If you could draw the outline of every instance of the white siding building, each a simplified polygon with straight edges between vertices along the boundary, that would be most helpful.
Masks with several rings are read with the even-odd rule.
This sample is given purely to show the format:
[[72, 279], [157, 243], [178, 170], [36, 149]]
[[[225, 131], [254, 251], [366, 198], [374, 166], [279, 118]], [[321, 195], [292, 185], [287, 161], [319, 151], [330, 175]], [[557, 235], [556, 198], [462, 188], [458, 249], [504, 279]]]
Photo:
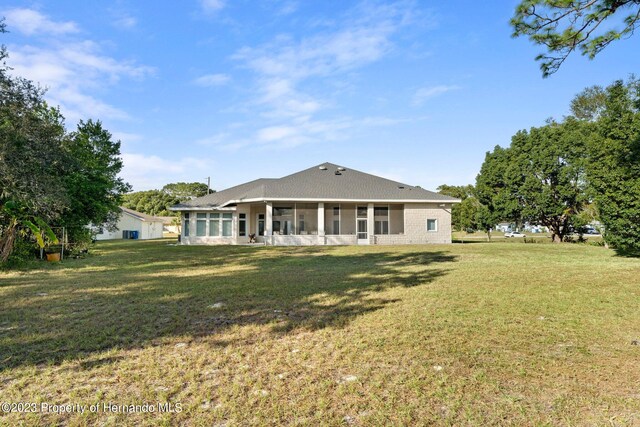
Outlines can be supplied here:
[[138, 212], [124, 207], [120, 207], [121, 213], [115, 230], [110, 231], [104, 226], [98, 228], [95, 236], [96, 240], [127, 239], [141, 239], [143, 240], [163, 238], [163, 219]]

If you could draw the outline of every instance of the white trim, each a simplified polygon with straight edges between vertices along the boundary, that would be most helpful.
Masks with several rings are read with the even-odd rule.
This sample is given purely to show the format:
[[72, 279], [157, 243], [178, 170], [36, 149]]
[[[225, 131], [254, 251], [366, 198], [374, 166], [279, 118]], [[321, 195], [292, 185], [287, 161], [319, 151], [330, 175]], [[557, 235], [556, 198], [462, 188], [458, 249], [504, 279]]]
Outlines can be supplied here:
[[173, 211], [188, 211], [186, 212], [193, 211], [228, 211], [232, 212], [237, 210], [237, 208], [235, 207], [225, 207], [211, 206], [209, 207], [169, 207], [168, 210]]
[[[255, 231], [256, 237], [264, 237], [266, 234], [266, 212], [264, 213], [256, 212], [256, 229]], [[263, 223], [263, 235], [259, 235], [259, 222], [262, 221]], [[260, 220], [259, 216], [264, 214], [264, 219]]]
[[172, 211], [187, 211], [210, 210], [228, 210], [235, 211], [237, 207], [224, 207], [230, 204], [266, 202], [305, 202], [352, 203], [386, 203], [390, 204], [413, 203], [428, 203], [449, 204], [460, 203], [461, 199], [456, 199], [444, 201], [442, 200], [418, 199], [340, 199], [328, 198], [256, 198], [254, 199], [249, 199], [231, 200], [217, 206], [203, 207], [168, 207]]
[[[427, 218], [425, 226], [426, 226], [426, 231], [429, 233], [433, 233], [438, 232], [438, 219], [436, 218]], [[435, 229], [433, 230], [429, 230], [428, 225], [429, 221], [435, 221]]]
[[[369, 227], [369, 223], [368, 218], [360, 218], [356, 216], [356, 240], [358, 245], [368, 245], [370, 242]], [[367, 229], [366, 234], [366, 238], [361, 240], [358, 225], [362, 220], [365, 224]]]
[[406, 234], [407, 221], [406, 220], [406, 205], [404, 204], [402, 205], [403, 215], [403, 234]]
[[257, 198], [251, 199], [230, 200], [219, 206], [225, 206], [231, 204], [268, 201], [274, 201], [281, 202], [279, 201], [292, 202], [333, 202], [338, 203], [342, 202], [349, 203], [437, 203], [441, 204], [456, 203], [460, 203], [461, 199], [445, 200], [419, 199], [351, 199], [343, 198], [345, 199], [327, 198]]

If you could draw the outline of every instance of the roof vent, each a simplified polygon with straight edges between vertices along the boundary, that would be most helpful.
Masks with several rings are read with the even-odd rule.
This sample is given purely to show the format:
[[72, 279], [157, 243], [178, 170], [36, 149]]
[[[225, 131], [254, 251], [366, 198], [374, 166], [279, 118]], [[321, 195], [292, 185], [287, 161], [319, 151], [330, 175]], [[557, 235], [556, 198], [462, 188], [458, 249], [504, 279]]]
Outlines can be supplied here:
[[335, 173], [335, 175], [341, 175], [342, 174], [340, 170], [336, 170]]
[[318, 167], [320, 168], [318, 169], [323, 170], [327, 170], [327, 167], [323, 165], [322, 165]]
[[401, 186], [398, 186], [399, 189], [405, 189], [405, 186], [399, 185]]
[[338, 167], [337, 170], [340, 171], [344, 171], [347, 170], [343, 167]]

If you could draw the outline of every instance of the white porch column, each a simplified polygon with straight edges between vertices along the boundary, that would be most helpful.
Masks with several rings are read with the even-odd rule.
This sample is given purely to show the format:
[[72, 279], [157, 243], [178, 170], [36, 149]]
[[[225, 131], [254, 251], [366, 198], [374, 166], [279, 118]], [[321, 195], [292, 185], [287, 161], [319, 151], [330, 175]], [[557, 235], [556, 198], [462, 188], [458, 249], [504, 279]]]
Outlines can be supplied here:
[[273, 206], [271, 202], [267, 202], [266, 205], [265, 226], [265, 236], [271, 236], [273, 233], [273, 222], [272, 220]]
[[367, 206], [367, 225], [368, 237], [371, 238], [374, 234], [374, 204], [370, 202]]
[[325, 216], [324, 203], [320, 202], [319, 204], [318, 202], [318, 235], [321, 236], [325, 236]]

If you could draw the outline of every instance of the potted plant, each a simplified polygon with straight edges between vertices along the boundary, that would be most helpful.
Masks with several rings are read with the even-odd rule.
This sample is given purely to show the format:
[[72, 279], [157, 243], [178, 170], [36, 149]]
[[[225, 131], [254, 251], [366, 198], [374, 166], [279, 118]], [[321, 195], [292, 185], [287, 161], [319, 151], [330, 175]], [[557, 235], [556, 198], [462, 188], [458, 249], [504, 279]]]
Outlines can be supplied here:
[[48, 262], [57, 262], [61, 260], [61, 251], [62, 249], [61, 245], [51, 245], [46, 248], [45, 251], [46, 258]]
[[50, 227], [41, 219], [36, 217], [34, 219], [36, 223], [27, 220], [23, 221], [25, 224], [32, 232], [40, 249], [45, 251], [47, 261], [53, 262], [60, 261], [60, 252], [61, 248], [59, 244], [59, 241]]

